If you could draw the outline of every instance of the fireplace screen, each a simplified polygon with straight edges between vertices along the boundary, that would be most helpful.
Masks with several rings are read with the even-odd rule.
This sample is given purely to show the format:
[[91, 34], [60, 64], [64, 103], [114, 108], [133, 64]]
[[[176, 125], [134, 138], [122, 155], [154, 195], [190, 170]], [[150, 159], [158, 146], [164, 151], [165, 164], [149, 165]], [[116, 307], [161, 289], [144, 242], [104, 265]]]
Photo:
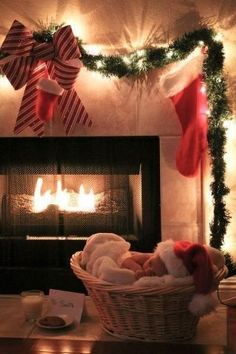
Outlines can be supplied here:
[[[134, 214], [138, 216], [141, 204], [140, 187], [140, 176], [138, 172], [134, 179], [132, 175], [62, 174], [47, 175], [37, 174], [11, 175], [9, 178], [10, 182], [8, 194], [4, 194], [2, 199], [3, 223], [2, 227], [4, 235], [23, 236], [67, 236], [78, 235], [82, 236], [101, 231], [114, 232], [124, 234], [134, 233], [132, 209], [134, 209]], [[137, 196], [133, 195], [134, 190]], [[131, 200], [135, 198], [135, 203]]]
[[1, 145], [1, 181], [1, 237], [20, 237], [32, 239], [37, 238], [45, 239], [65, 237], [73, 239], [86, 237], [97, 232], [113, 232], [123, 236], [128, 239], [141, 240], [145, 245], [149, 238], [150, 248], [160, 237], [160, 216], [159, 177], [159, 141], [157, 137], [137, 137], [115, 138], [97, 137], [90, 138], [1, 138]]

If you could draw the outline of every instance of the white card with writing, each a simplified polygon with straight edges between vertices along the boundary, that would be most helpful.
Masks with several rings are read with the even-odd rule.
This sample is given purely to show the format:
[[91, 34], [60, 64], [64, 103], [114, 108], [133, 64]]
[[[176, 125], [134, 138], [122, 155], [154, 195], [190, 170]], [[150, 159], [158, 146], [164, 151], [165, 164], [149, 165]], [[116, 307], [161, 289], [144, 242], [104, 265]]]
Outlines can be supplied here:
[[85, 299], [85, 295], [81, 293], [72, 292], [53, 289], [49, 289], [49, 310], [48, 315], [53, 315], [66, 314], [71, 316], [76, 319], [78, 323], [80, 322], [83, 310], [84, 303]]

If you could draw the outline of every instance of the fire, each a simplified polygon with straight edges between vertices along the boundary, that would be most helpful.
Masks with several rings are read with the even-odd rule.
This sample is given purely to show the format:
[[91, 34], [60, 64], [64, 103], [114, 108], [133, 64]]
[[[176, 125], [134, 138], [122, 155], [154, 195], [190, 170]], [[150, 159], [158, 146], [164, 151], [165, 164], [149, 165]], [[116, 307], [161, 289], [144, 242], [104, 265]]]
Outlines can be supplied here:
[[61, 181], [57, 181], [57, 188], [55, 193], [52, 193], [50, 189], [43, 193], [42, 194], [43, 178], [38, 178], [35, 189], [34, 193], [33, 202], [33, 210], [35, 213], [39, 213], [47, 209], [48, 205], [54, 205], [58, 206], [58, 209], [62, 211], [75, 212], [95, 212], [95, 197], [94, 193], [92, 189], [90, 189], [89, 193], [85, 193], [83, 184], [82, 183], [77, 194], [75, 191], [70, 192], [66, 189], [62, 189], [62, 185]]

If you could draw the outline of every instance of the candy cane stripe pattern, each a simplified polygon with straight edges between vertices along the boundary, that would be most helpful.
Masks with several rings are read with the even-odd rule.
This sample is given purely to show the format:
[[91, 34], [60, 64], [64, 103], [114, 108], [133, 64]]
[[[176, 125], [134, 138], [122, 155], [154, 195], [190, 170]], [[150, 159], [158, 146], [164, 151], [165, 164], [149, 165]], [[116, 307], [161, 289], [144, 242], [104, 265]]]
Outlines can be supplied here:
[[58, 30], [54, 35], [53, 42], [54, 44], [57, 48], [56, 56], [61, 58], [66, 61], [72, 59], [79, 58], [82, 56], [81, 55], [76, 39], [73, 34], [72, 30], [70, 26], [66, 26]]
[[27, 54], [31, 49], [32, 46], [34, 42], [31, 31], [29, 31], [26, 27], [16, 20], [15, 20], [12, 25], [9, 31], [7, 36], [4, 41], [1, 47], [2, 50], [7, 53], [11, 55], [19, 55], [23, 56]]
[[36, 135], [42, 136], [44, 132], [44, 123], [36, 116], [35, 109], [37, 93], [35, 86], [39, 79], [42, 78], [45, 72], [45, 65], [46, 64], [42, 63], [36, 66], [32, 73], [30, 78], [26, 86], [21, 105], [18, 115], [14, 131], [15, 134], [19, 134], [22, 131], [29, 126], [32, 128]]
[[70, 134], [74, 129], [75, 125], [79, 123], [82, 124], [86, 125], [90, 128], [92, 126], [92, 122], [87, 113], [80, 99], [77, 95], [74, 89], [66, 91], [65, 92], [62, 97], [59, 98], [59, 107], [63, 121], [64, 127], [65, 125], [66, 134]]
[[66, 90], [71, 90], [75, 82], [78, 74], [82, 65], [81, 61], [79, 59], [81, 54], [71, 28], [70, 26], [65, 26], [56, 33], [55, 33], [53, 41], [54, 45], [58, 50], [57, 54], [54, 60], [55, 64], [55, 77], [61, 87], [62, 86]]
[[33, 58], [31, 57], [20, 57], [8, 63], [3, 66], [3, 71], [12, 85], [16, 90], [22, 88], [27, 82], [30, 74], [31, 68], [32, 63], [33, 65]]
[[68, 63], [65, 66], [64, 62], [58, 59], [55, 59], [54, 61], [56, 65], [55, 66], [55, 77], [60, 86], [61, 86], [66, 90], [70, 90], [74, 85], [76, 80], [75, 79], [77, 76], [80, 70], [81, 64], [80, 60], [78, 58], [77, 67]]

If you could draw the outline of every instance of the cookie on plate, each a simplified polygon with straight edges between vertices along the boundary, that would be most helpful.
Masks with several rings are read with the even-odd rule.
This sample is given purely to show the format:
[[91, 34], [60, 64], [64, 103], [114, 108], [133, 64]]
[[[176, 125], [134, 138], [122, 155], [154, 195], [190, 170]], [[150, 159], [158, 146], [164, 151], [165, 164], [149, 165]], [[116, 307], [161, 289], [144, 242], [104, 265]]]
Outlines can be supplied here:
[[58, 316], [46, 316], [40, 319], [39, 320], [39, 324], [44, 326], [53, 327], [60, 327], [65, 325], [66, 323], [64, 319]]

